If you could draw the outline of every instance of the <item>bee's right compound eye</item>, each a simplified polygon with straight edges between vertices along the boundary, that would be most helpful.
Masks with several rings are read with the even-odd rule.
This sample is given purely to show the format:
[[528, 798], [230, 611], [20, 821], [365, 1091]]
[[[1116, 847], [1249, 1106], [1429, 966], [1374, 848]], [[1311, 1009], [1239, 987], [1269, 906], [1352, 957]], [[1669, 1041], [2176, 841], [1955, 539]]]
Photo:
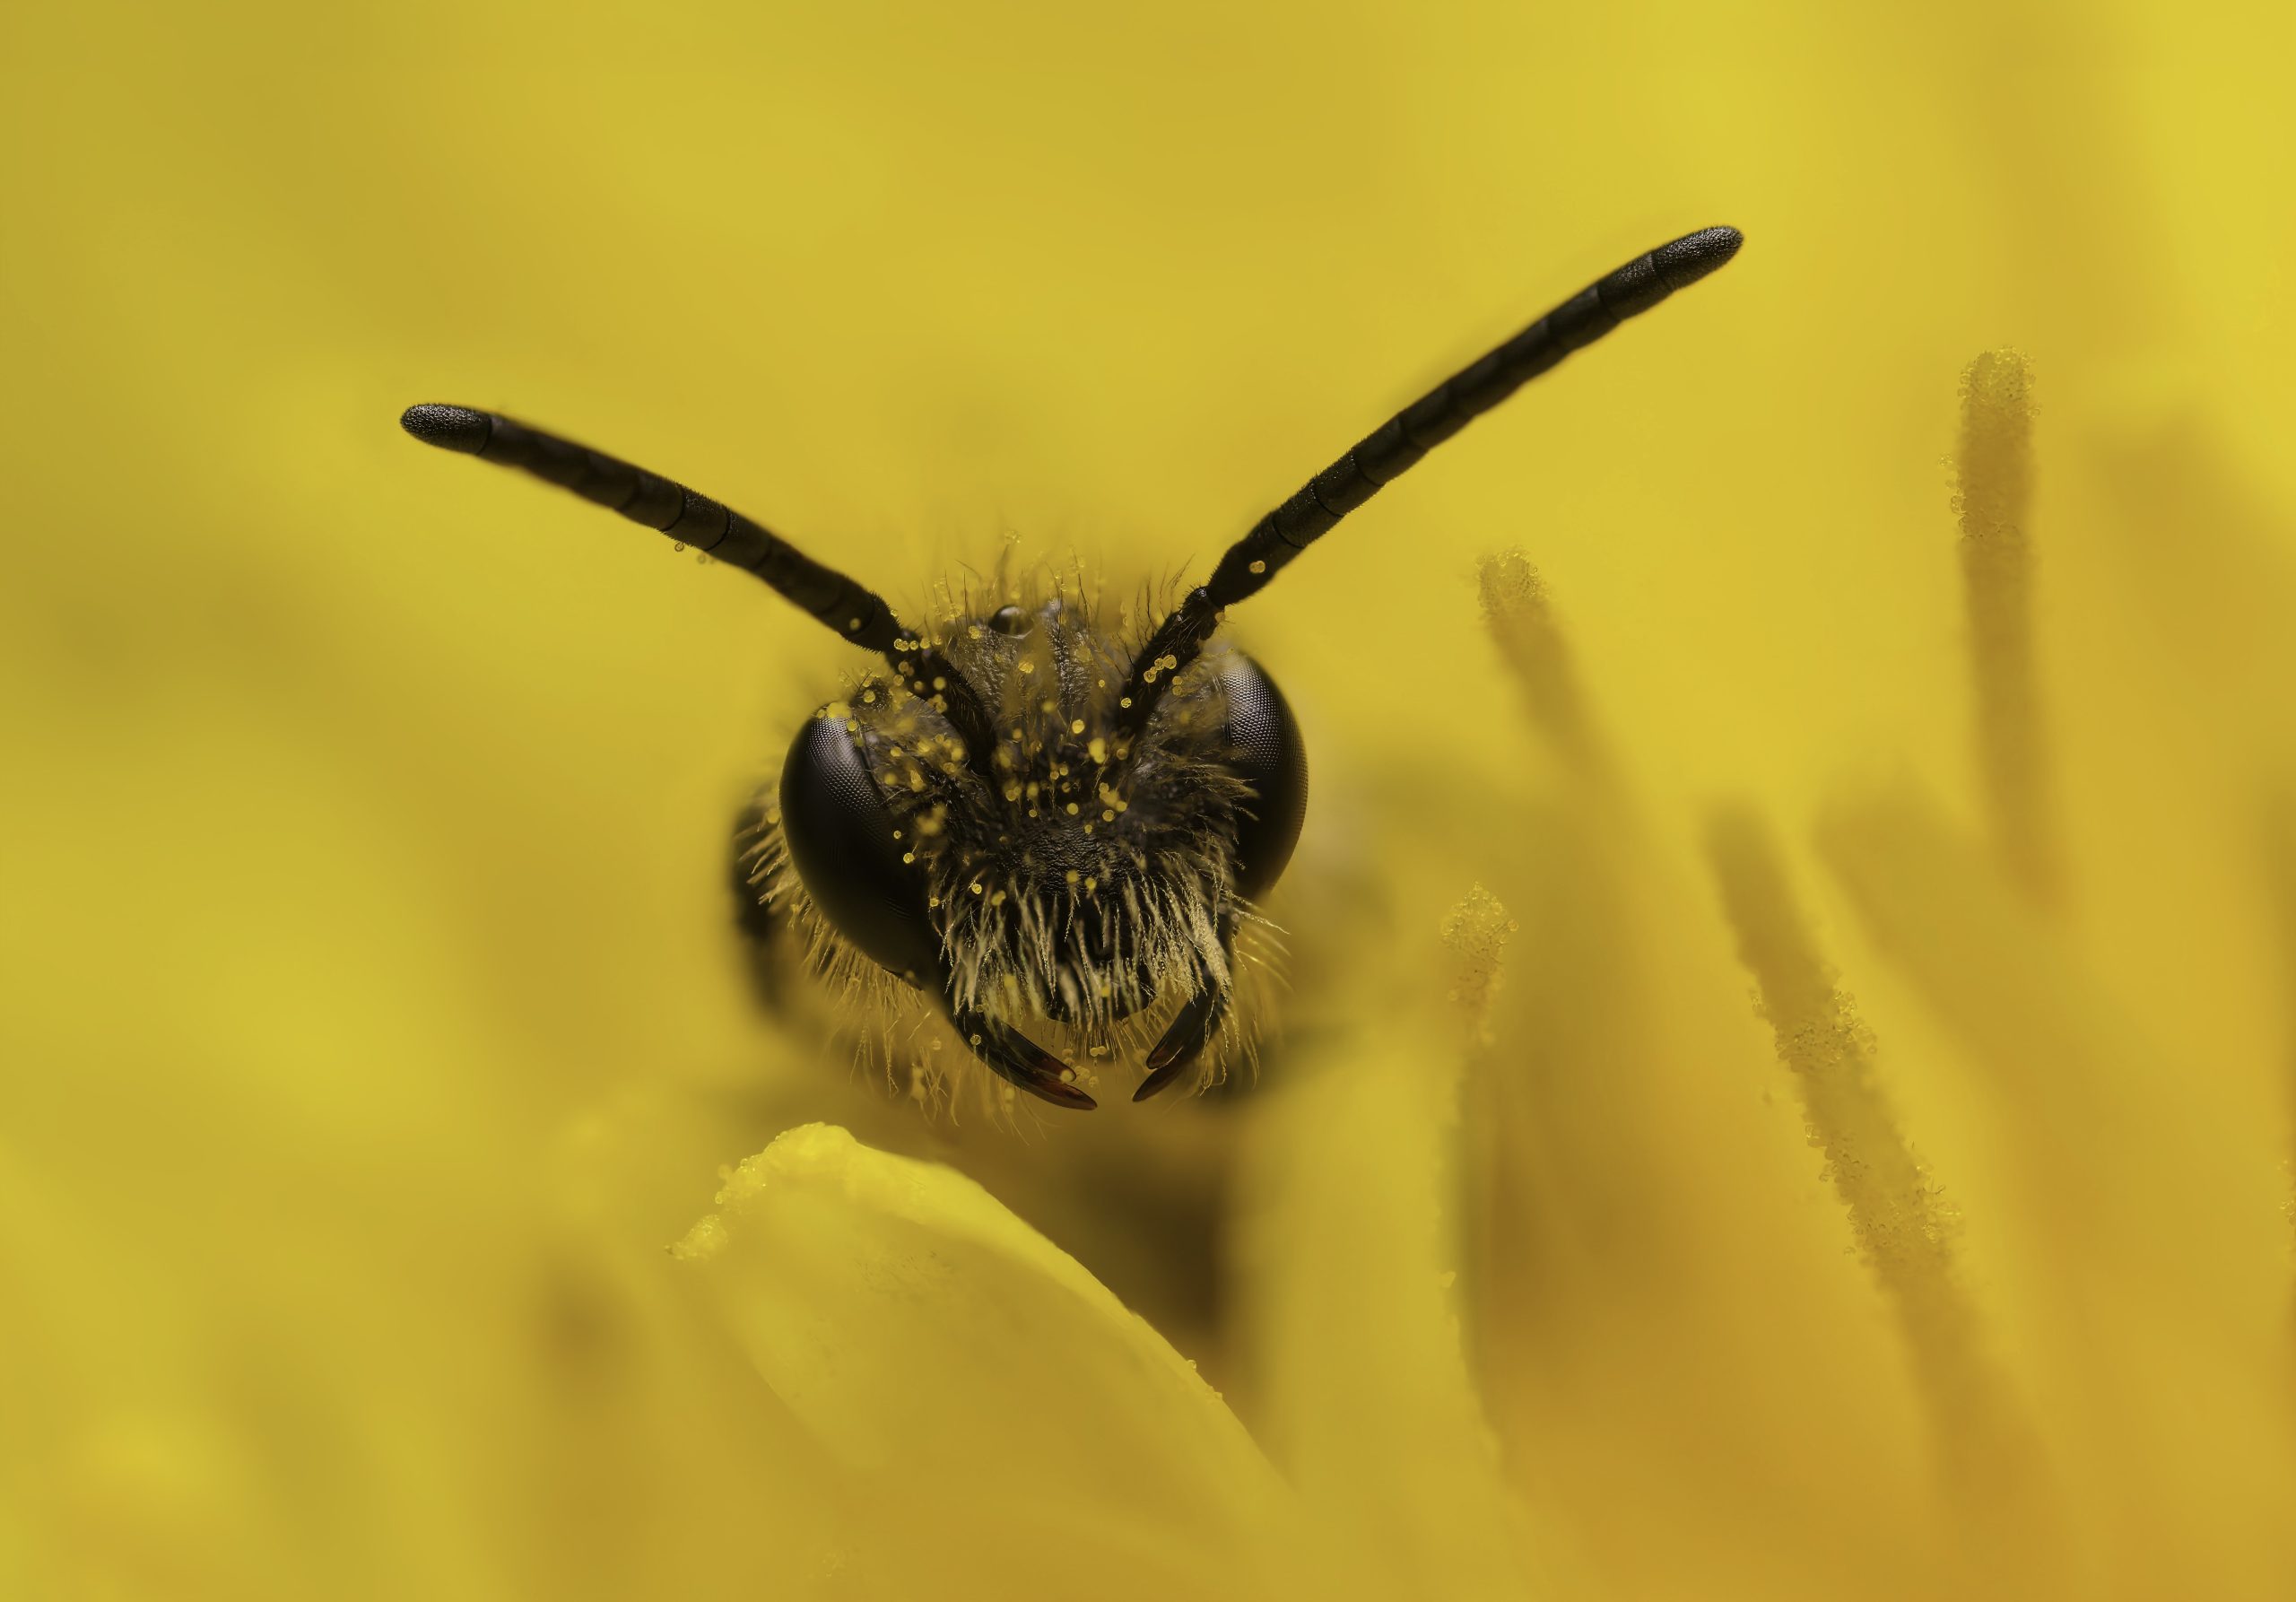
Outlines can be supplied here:
[[779, 789], [782, 829], [793, 863], [811, 901], [839, 933], [876, 963], [912, 984], [931, 988], [940, 967], [940, 940], [929, 916], [924, 875], [903, 858], [907, 849], [873, 778], [857, 738], [836, 718], [816, 715], [799, 731], [785, 764]]

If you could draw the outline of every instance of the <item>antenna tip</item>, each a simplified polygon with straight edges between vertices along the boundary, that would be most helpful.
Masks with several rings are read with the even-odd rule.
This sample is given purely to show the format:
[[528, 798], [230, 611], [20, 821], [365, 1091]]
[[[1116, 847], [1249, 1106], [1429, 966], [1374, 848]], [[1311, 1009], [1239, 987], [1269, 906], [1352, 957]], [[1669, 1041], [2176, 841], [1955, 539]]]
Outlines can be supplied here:
[[428, 445], [464, 454], [478, 455], [491, 440], [491, 420], [485, 413], [451, 405], [425, 404], [411, 406], [401, 416], [400, 424], [407, 433]]
[[1732, 259], [1744, 244], [1744, 235], [1736, 229], [1726, 225], [1700, 230], [1659, 248], [1653, 254], [1659, 276], [1669, 291], [1677, 291], [1711, 274]]

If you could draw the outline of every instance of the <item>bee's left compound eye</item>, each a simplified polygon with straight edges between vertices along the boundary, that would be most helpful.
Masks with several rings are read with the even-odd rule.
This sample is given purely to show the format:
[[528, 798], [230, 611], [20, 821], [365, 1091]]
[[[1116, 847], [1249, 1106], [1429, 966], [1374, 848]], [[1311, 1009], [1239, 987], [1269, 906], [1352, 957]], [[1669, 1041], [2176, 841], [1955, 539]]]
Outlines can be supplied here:
[[837, 718], [816, 716], [801, 729], [789, 752], [780, 782], [781, 826], [794, 866], [812, 901], [840, 935], [882, 967], [916, 985], [930, 986], [938, 969], [940, 943], [928, 913], [924, 875], [903, 859], [905, 847], [873, 778], [858, 741]]
[[1241, 652], [1231, 652], [1222, 677], [1227, 701], [1226, 731], [1228, 764], [1253, 790], [1237, 823], [1235, 890], [1245, 898], [1257, 901], [1272, 889], [1288, 864], [1304, 821], [1308, 795], [1306, 751], [1288, 703], [1269, 675]]

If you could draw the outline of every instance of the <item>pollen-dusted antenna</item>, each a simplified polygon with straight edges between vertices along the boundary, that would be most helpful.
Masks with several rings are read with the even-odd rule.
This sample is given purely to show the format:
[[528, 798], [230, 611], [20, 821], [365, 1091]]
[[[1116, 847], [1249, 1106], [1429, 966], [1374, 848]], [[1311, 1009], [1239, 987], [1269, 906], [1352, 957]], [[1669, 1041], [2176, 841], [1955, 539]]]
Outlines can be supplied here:
[[985, 775], [996, 743], [987, 710], [971, 684], [920, 633], [905, 630], [884, 600], [850, 578], [808, 557], [760, 525], [704, 494], [602, 453], [497, 414], [454, 405], [429, 404], [411, 406], [399, 420], [405, 431], [424, 443], [524, 471], [750, 573], [842, 637], [883, 656], [916, 693], [941, 707], [964, 742], [968, 764]]
[[1687, 235], [1645, 254], [1592, 284], [1388, 420], [1265, 517], [1227, 551], [1206, 584], [1190, 592], [1156, 630], [1136, 657], [1120, 703], [1118, 728], [1136, 737], [1176, 673], [1195, 658], [1218, 625], [1220, 611], [1255, 594], [1320, 535], [1420, 460], [1431, 448], [1565, 358], [1728, 262], [1743, 244], [1742, 233], [1731, 227], [1712, 227]]

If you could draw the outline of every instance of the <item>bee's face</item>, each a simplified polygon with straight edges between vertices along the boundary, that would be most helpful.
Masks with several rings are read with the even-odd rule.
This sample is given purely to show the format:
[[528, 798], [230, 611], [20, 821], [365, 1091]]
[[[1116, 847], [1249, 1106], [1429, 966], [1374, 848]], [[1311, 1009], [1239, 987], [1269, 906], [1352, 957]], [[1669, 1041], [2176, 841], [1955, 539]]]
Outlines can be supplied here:
[[1012, 1083], [1065, 1106], [1091, 1107], [1073, 1070], [1016, 1027], [1033, 1021], [1071, 1028], [1091, 1057], [1129, 1056], [1131, 1022], [1163, 1004], [1173, 1011], [1145, 1056], [1147, 1095], [1196, 1060], [1226, 1019], [1234, 935], [1248, 903], [1272, 887], [1294, 846], [1307, 798], [1304, 753], [1283, 699], [1257, 666], [1232, 650], [1205, 654], [1226, 608], [1255, 596], [1302, 552], [1437, 446], [1535, 377], [1732, 259], [1743, 240], [1734, 228], [1709, 228], [1668, 242], [1605, 275], [1391, 417], [1253, 526], [1144, 637], [1121, 644], [1097, 628], [1082, 596], [1057, 594], [957, 622], [947, 640], [918, 639], [882, 597], [732, 509], [679, 483], [500, 414], [437, 404], [410, 407], [401, 424], [426, 443], [522, 470], [754, 575], [815, 621], [896, 666], [899, 679], [870, 681], [802, 729], [784, 771], [778, 813], [768, 812], [742, 859], [745, 887], [812, 930], [817, 960], [866, 962], [932, 992], [970, 1049]]
[[1306, 802], [1305, 753], [1287, 706], [1266, 675], [1239, 652], [1215, 652], [1183, 675], [1135, 738], [1119, 718], [1131, 649], [1097, 628], [1087, 606], [1069, 594], [958, 623], [942, 649], [995, 712], [996, 744], [983, 771], [929, 701], [935, 685], [870, 681], [809, 721], [794, 744], [782, 778], [779, 823], [787, 867], [768, 894], [796, 892], [832, 935], [892, 974], [946, 995], [962, 1031], [973, 1017], [1017, 1033], [1058, 1024], [1093, 1058], [1136, 1057], [1152, 1039], [1140, 1018], [1166, 1003], [1185, 1039], [1147, 1052], [1152, 1071], [1184, 1067], [1222, 1021], [1234, 929], [1247, 905], [1274, 885], [1295, 844]]

